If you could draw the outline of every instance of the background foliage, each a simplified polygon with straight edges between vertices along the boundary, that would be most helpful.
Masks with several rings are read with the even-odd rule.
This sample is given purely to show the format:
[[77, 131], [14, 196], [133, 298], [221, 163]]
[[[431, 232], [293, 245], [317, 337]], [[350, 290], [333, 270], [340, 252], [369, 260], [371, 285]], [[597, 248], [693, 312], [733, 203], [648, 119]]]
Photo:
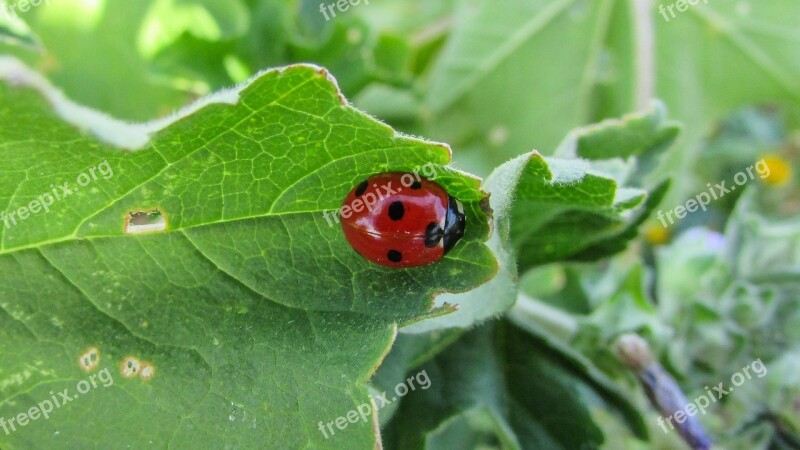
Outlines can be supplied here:
[[[53, 211], [3, 231], [0, 250], [0, 415], [6, 419], [88, 376], [75, 362], [87, 346], [97, 345], [116, 383], [0, 439], [0, 448], [154, 445], [187, 448], [197, 445], [242, 448], [675, 448], [683, 445], [676, 433], [663, 433], [636, 377], [616, 359], [612, 345], [622, 333], [638, 332], [690, 400], [760, 358], [768, 369], [698, 418], [711, 437], [724, 448], [800, 448], [800, 229], [797, 178], [800, 90], [800, 4], [779, 0], [712, 0], [665, 19], [657, 2], [634, 0], [372, 0], [326, 21], [316, 0], [51, 0], [14, 18], [0, 17], [0, 210], [11, 211], [106, 159], [115, 176], [67, 198]], [[468, 205], [469, 235], [446, 260], [426, 268], [394, 271], [370, 265], [352, 253], [336, 227], [328, 227], [321, 212], [336, 208], [351, 186], [373, 172], [410, 169], [434, 162], [441, 183]], [[390, 403], [367, 423], [358, 422], [326, 439], [317, 423], [331, 421], [424, 370], [432, 385]], [[752, 165], [764, 157], [771, 172], [665, 228], [656, 217]], [[48, 83], [75, 102], [131, 123], [163, 118], [196, 100], [241, 82], [236, 103], [215, 103], [136, 128], [66, 108]], [[125, 236], [121, 220], [129, 211], [159, 207], [167, 214], [167, 233]], [[118, 365], [130, 353], [154, 362], [158, 374], [149, 382], [122, 378]], [[148, 142], [136, 153], [114, 148], [144, 131]], [[261, 71], [297, 63], [317, 64], [279, 70]]]

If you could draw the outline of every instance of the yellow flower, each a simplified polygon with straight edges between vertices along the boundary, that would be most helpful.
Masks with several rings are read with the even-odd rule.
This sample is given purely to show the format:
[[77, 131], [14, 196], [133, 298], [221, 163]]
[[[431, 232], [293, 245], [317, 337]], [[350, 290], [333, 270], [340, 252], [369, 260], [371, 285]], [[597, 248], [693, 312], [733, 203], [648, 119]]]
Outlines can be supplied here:
[[777, 186], [785, 184], [792, 178], [792, 168], [788, 162], [782, 157], [776, 154], [771, 154], [764, 157], [756, 166], [766, 165], [768, 168], [768, 173], [762, 177], [763, 182], [768, 185]]
[[668, 241], [670, 237], [670, 233], [668, 229], [664, 227], [657, 223], [651, 223], [645, 227], [644, 234], [646, 240], [652, 245], [660, 245], [664, 244]]

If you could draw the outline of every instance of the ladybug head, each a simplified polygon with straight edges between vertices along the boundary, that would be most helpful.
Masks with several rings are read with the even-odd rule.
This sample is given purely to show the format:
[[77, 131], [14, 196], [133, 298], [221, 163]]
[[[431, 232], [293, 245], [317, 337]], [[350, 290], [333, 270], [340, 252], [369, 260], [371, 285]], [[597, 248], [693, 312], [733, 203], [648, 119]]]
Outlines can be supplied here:
[[447, 213], [445, 221], [445, 225], [443, 233], [443, 245], [445, 254], [449, 252], [464, 235], [466, 222], [466, 218], [463, 206], [461, 202], [452, 196], [449, 196]]

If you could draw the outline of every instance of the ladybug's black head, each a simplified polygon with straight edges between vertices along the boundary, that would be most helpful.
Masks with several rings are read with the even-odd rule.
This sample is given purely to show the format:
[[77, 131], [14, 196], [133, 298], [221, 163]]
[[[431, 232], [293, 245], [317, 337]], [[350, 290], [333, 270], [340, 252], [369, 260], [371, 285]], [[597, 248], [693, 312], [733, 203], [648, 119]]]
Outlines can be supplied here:
[[452, 196], [449, 196], [447, 213], [445, 221], [443, 240], [444, 254], [448, 253], [464, 235], [466, 222], [466, 218], [463, 206], [461, 202]]

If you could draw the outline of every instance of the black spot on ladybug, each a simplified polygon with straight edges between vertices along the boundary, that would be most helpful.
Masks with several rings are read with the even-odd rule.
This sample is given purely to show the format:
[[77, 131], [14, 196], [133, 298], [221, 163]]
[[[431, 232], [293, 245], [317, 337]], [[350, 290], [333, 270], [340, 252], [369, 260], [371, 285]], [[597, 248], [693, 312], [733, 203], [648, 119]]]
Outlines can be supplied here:
[[392, 262], [397, 263], [401, 262], [402, 258], [402, 253], [396, 250], [390, 250], [387, 254], [387, 256], [388, 260]]
[[425, 239], [424, 243], [427, 248], [431, 248], [437, 246], [441, 240], [444, 234], [442, 229], [437, 222], [431, 222], [426, 229], [425, 235]]
[[357, 188], [354, 194], [358, 197], [362, 195], [366, 190], [368, 186], [368, 181], [364, 180]]
[[410, 187], [412, 188], [410, 189], [416, 190], [420, 189], [422, 186], [422, 185], [419, 181], [415, 181]]
[[400, 221], [403, 217], [405, 212], [403, 204], [401, 201], [395, 201], [389, 206], [388, 210], [388, 214], [390, 218], [394, 221]]

